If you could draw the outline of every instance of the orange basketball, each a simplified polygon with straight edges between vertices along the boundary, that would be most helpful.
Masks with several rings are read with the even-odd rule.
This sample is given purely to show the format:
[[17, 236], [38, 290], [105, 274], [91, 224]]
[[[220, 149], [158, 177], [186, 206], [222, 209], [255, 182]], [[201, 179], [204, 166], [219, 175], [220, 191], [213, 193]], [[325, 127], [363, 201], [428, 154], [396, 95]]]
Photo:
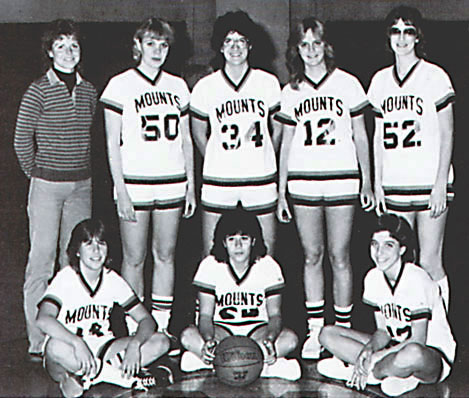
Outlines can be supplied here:
[[229, 336], [221, 341], [217, 346], [215, 352], [214, 366], [217, 377], [224, 383], [233, 386], [245, 386], [255, 381], [259, 376], [263, 368], [263, 354], [258, 344], [251, 338], [244, 336]]

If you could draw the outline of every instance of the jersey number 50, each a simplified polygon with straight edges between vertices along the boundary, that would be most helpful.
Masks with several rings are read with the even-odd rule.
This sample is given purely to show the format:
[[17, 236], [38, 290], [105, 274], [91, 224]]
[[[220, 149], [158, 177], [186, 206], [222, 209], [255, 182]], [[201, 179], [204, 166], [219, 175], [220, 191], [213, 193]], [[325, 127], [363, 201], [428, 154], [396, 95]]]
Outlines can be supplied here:
[[[159, 115], [141, 115], [141, 124], [142, 134], [145, 141], [158, 141], [161, 137], [161, 132], [157, 122], [159, 121]], [[164, 134], [167, 139], [171, 141], [176, 139], [178, 132], [179, 120], [179, 116], [174, 114], [169, 114], [164, 117]]]

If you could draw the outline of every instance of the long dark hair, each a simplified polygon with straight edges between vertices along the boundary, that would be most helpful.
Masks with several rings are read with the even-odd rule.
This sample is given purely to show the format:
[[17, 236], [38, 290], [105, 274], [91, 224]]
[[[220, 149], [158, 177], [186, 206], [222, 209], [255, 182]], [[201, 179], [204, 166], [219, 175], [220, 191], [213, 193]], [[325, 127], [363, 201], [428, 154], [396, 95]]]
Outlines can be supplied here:
[[[107, 236], [104, 225], [101, 220], [92, 218], [81, 221], [79, 224], [78, 223], [72, 232], [69, 244], [67, 248], [67, 255], [68, 255], [70, 264], [75, 271], [79, 272], [79, 258], [77, 255], [82, 243], [88, 242], [94, 238], [96, 238], [100, 241], [108, 242]], [[109, 265], [111, 261], [109, 255], [106, 259], [105, 265]]]
[[294, 26], [290, 33], [286, 55], [286, 65], [289, 71], [290, 75], [289, 81], [294, 89], [298, 89], [298, 84], [304, 80], [304, 64], [298, 51], [298, 46], [302, 41], [306, 32], [310, 29], [318, 38], [324, 42], [324, 57], [326, 68], [329, 73], [335, 69], [334, 52], [331, 44], [327, 41], [327, 37], [324, 24], [319, 20], [312, 17], [304, 19], [299, 23]]
[[406, 250], [402, 256], [403, 262], [416, 262], [416, 240], [414, 231], [406, 219], [400, 216], [393, 214], [384, 214], [379, 217], [371, 235], [378, 232], [385, 231], [389, 232], [390, 236], [399, 242], [400, 246], [405, 246]]
[[261, 228], [258, 220], [255, 214], [247, 211], [239, 207], [234, 210], [225, 211], [219, 220], [215, 229], [214, 236], [214, 244], [212, 248], [211, 253], [218, 262], [228, 263], [229, 259], [227, 251], [224, 245], [224, 241], [227, 236], [234, 235], [238, 233], [248, 235], [255, 240], [254, 244], [251, 250], [250, 259], [250, 265], [252, 264], [260, 258], [265, 256], [267, 252], [266, 247], [263, 240]]

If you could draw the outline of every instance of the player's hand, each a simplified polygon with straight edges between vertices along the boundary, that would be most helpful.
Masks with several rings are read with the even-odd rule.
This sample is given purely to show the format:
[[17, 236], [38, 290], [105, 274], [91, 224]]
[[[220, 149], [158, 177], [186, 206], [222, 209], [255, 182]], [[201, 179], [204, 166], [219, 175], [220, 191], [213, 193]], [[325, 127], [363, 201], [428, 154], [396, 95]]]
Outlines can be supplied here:
[[436, 218], [443, 214], [446, 209], [447, 205], [447, 195], [446, 184], [436, 183], [433, 187], [430, 196], [428, 207], [430, 210], [430, 215], [432, 218]]
[[279, 221], [283, 223], [286, 223], [290, 222], [292, 218], [291, 213], [288, 206], [288, 202], [284, 196], [283, 197], [279, 197], [278, 201], [276, 214]]
[[117, 205], [118, 217], [124, 221], [128, 221], [135, 222], [137, 221], [135, 209], [134, 208], [130, 198], [126, 189], [122, 190], [124, 191], [117, 192]]
[[346, 382], [346, 386], [350, 388], [355, 388], [358, 390], [364, 390], [366, 386], [367, 382], [367, 375], [362, 374], [355, 365], [351, 378]]
[[267, 338], [262, 341], [263, 347], [264, 359], [264, 363], [271, 365], [275, 363], [277, 358], [274, 342], [270, 339]]
[[189, 188], [186, 192], [185, 199], [185, 205], [183, 214], [183, 218], [190, 218], [194, 213], [196, 208], [196, 204], [195, 193], [193, 188]]
[[375, 198], [372, 191], [370, 184], [364, 184], [362, 187], [360, 194], [360, 199], [361, 205], [364, 211], [368, 212], [374, 209], [375, 207]]
[[212, 339], [210, 340], [205, 341], [204, 345], [202, 349], [202, 360], [207, 364], [211, 364], [213, 361], [215, 357], [215, 350], [217, 343], [215, 340]]
[[387, 207], [386, 207], [384, 191], [382, 187], [383, 186], [377, 186], [376, 185], [374, 194], [376, 205], [375, 210], [377, 215], [380, 216], [386, 213], [387, 213]]
[[75, 357], [80, 367], [80, 373], [88, 377], [95, 376], [97, 372], [97, 365], [94, 356], [85, 341], [81, 337], [77, 337], [73, 345]]
[[131, 340], [127, 346], [123, 360], [121, 366], [123, 376], [129, 378], [134, 376], [139, 373], [141, 366], [141, 361], [140, 344], [135, 340]]

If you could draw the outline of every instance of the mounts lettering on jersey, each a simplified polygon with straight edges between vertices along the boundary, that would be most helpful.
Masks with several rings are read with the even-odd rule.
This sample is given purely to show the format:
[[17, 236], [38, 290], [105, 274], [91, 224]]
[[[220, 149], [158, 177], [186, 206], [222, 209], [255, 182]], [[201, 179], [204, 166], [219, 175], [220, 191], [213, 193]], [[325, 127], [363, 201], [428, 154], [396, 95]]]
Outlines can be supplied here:
[[399, 96], [390, 96], [384, 99], [381, 104], [381, 109], [384, 114], [395, 111], [406, 110], [414, 111], [419, 115], [423, 115], [423, 100], [421, 97], [417, 97], [413, 95], [401, 95]]
[[142, 109], [148, 106], [165, 105], [178, 106], [176, 107], [180, 108], [180, 97], [169, 92], [152, 91], [154, 92], [147, 92], [143, 94], [138, 98], [134, 98], [135, 107], [137, 113]]
[[262, 306], [264, 299], [264, 294], [259, 294], [247, 292], [229, 292], [216, 297], [216, 305], [219, 306], [244, 305], [253, 306]]
[[263, 118], [266, 114], [265, 105], [264, 101], [252, 98], [246, 98], [244, 99], [240, 99], [228, 100], [219, 106], [216, 107], [216, 115], [219, 123], [223, 118], [231, 116], [235, 114], [248, 113], [256, 113]]
[[72, 312], [68, 309], [65, 318], [65, 324], [80, 322], [84, 319], [88, 319], [105, 320], [109, 319], [110, 314], [113, 306], [101, 305], [91, 304], [77, 308], [75, 308]]
[[302, 101], [298, 106], [294, 108], [295, 116], [296, 120], [300, 121], [304, 114], [307, 114], [311, 112], [328, 111], [335, 112], [339, 117], [343, 115], [343, 107], [342, 109], [343, 102], [341, 99], [335, 98], [331, 96], [321, 96], [315, 97], [308, 98]]
[[386, 319], [396, 319], [400, 321], [404, 321], [409, 322], [411, 321], [411, 309], [400, 306], [402, 305], [397, 305], [393, 303], [387, 303], [380, 306], [380, 311]]

